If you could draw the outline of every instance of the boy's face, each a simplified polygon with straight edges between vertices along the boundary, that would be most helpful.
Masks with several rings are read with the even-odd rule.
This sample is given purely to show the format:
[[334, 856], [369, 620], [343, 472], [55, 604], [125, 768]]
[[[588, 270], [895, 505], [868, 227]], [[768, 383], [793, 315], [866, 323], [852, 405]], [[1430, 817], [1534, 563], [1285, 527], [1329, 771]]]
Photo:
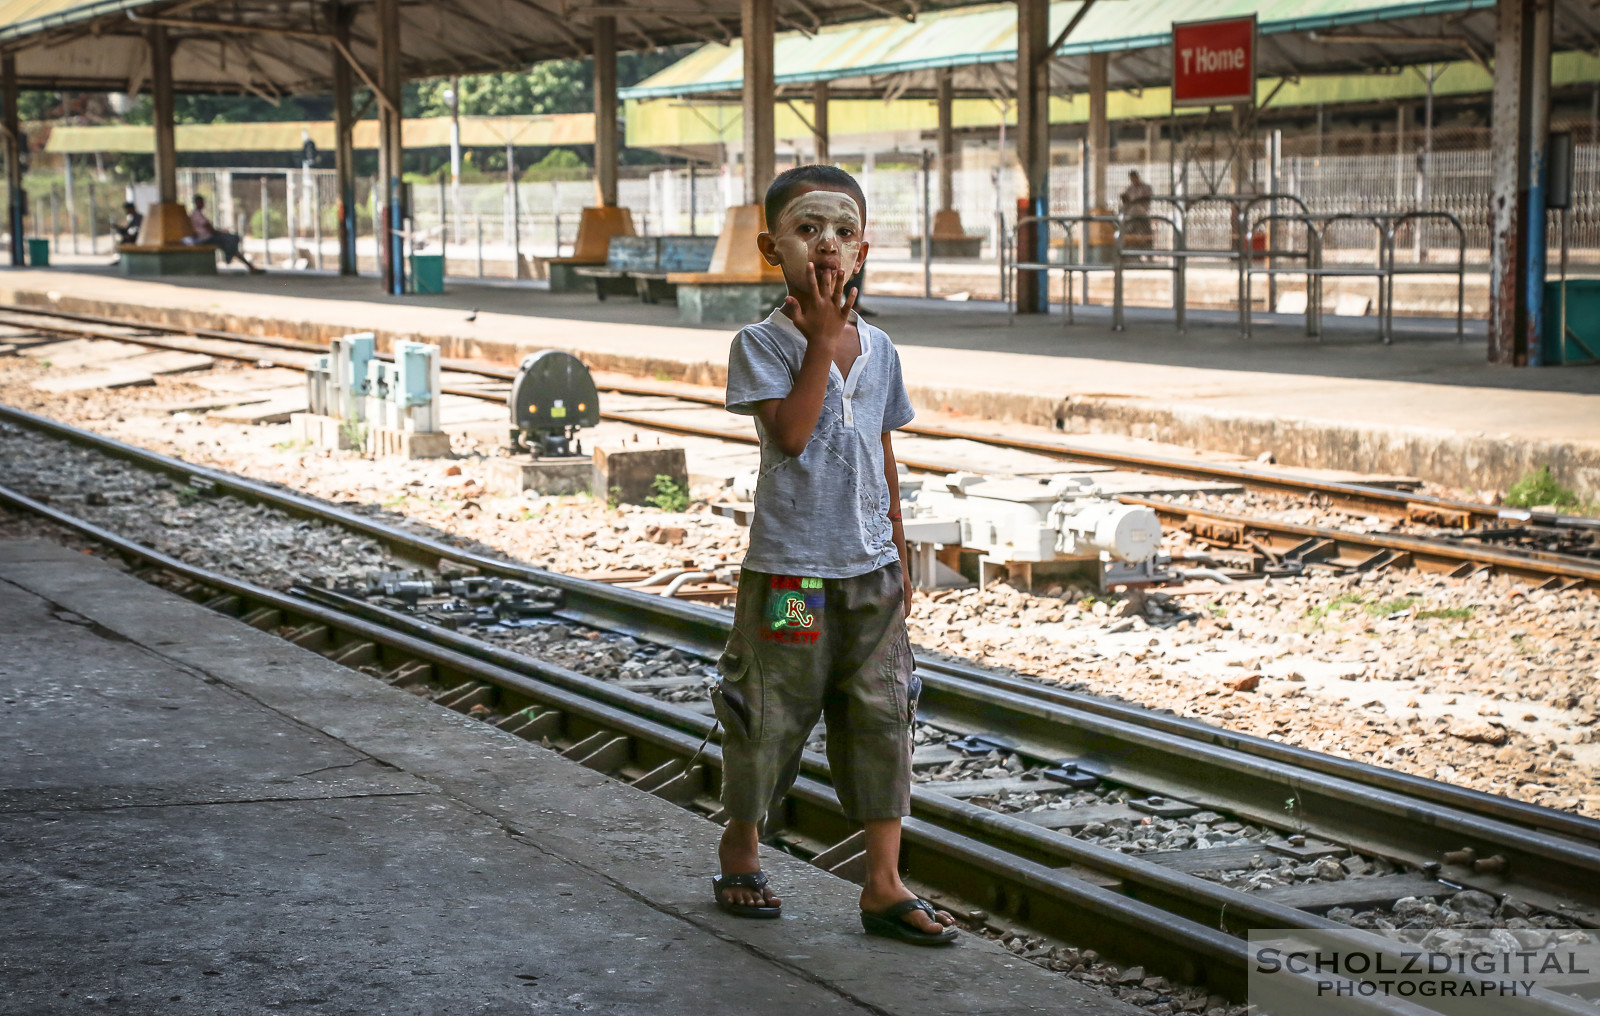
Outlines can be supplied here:
[[797, 192], [767, 231], [758, 237], [758, 245], [768, 264], [781, 266], [790, 288], [804, 288], [807, 284], [806, 267], [815, 264], [819, 286], [831, 281], [836, 272], [848, 280], [864, 261], [869, 246], [862, 238], [864, 224], [860, 210], [853, 196], [843, 191], [812, 186]]

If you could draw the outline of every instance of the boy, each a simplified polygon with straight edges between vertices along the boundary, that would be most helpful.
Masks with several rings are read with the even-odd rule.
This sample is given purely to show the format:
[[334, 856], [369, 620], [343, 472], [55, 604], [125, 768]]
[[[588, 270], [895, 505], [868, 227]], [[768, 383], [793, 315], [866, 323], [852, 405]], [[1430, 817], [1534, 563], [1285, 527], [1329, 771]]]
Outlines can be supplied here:
[[866, 931], [925, 945], [954, 941], [953, 918], [912, 894], [897, 875], [902, 817], [909, 813], [911, 737], [917, 682], [904, 618], [911, 596], [890, 432], [913, 418], [897, 353], [887, 335], [854, 314], [857, 291], [845, 292], [846, 283], [865, 260], [864, 195], [851, 176], [830, 166], [799, 166], [777, 177], [765, 196], [768, 230], [757, 238], [766, 262], [782, 266], [789, 293], [781, 309], [738, 334], [731, 348], [726, 404], [730, 411], [755, 416], [761, 445], [756, 511], [739, 585], [734, 629], [718, 667], [723, 678], [712, 698], [724, 730], [723, 804], [729, 819], [719, 847], [721, 877], [712, 880], [718, 906], [741, 917], [779, 917], [781, 905], [758, 865], [759, 824], [794, 783], [806, 741], [820, 714], [826, 715], [831, 776], [847, 816], [864, 826], [867, 875], [860, 903]]

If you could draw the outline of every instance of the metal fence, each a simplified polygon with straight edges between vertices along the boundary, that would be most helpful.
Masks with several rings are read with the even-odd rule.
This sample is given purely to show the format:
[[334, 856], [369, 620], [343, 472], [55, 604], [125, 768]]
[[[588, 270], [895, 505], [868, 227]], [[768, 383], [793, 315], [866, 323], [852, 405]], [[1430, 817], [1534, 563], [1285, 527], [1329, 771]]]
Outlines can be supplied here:
[[[1298, 195], [1314, 214], [1385, 212], [1416, 208], [1453, 214], [1466, 228], [1469, 263], [1486, 264], [1490, 239], [1490, 156], [1488, 128], [1435, 130], [1431, 154], [1420, 155], [1421, 133], [1352, 132], [1286, 137], [1276, 171], [1278, 192]], [[423, 247], [444, 245], [451, 274], [510, 276], [520, 259], [570, 253], [582, 208], [594, 204], [594, 184], [587, 179], [521, 183], [483, 182], [452, 187], [440, 178], [411, 183], [411, 238]], [[279, 267], [332, 268], [337, 262], [337, 183], [332, 170], [184, 168], [179, 171], [180, 201], [206, 195], [213, 223], [245, 237], [245, 249]], [[110, 224], [119, 220], [124, 199], [145, 206], [155, 197], [149, 183], [130, 187], [83, 170], [72, 181], [39, 168], [29, 174], [29, 235], [50, 237], [61, 254], [110, 254]], [[1111, 210], [1135, 169], [1157, 193], [1197, 193], [1212, 181], [1228, 192], [1241, 177], [1245, 188], [1263, 192], [1274, 175], [1261, 137], [1244, 146], [1241, 171], [1229, 167], [1226, 141], [1172, 146], [1151, 136], [1144, 144], [1124, 142], [1115, 147], [1106, 181]], [[737, 165], [709, 169], [634, 170], [619, 182], [619, 197], [642, 234], [712, 234], [720, 231], [724, 211], [743, 197]], [[968, 147], [968, 167], [953, 173], [954, 204], [968, 233], [984, 237], [981, 258], [993, 262], [1007, 223], [1014, 222], [1023, 181], [1009, 145], [1002, 160], [991, 145]], [[937, 178], [901, 158], [900, 165], [867, 165], [856, 171], [870, 207], [868, 235], [887, 258], [904, 257], [911, 239], [923, 233], [925, 192], [938, 201]], [[1573, 130], [1575, 141], [1574, 207], [1569, 214], [1571, 259], [1577, 265], [1600, 265], [1600, 125], [1585, 121], [1555, 126]], [[1086, 181], [1082, 143], [1058, 143], [1052, 156], [1049, 214], [1083, 215]], [[1400, 260], [1440, 260], [1454, 256], [1454, 232], [1429, 223], [1412, 229], [1395, 247]], [[1190, 246], [1232, 246], [1231, 224], [1222, 205], [1200, 207], [1187, 224]], [[1353, 261], [1372, 257], [1374, 232], [1354, 224], [1330, 231], [1323, 250], [1327, 259]], [[357, 180], [358, 255], [367, 271], [375, 267], [372, 178]], [[1561, 244], [1560, 217], [1552, 214], [1549, 235], [1553, 265]]]

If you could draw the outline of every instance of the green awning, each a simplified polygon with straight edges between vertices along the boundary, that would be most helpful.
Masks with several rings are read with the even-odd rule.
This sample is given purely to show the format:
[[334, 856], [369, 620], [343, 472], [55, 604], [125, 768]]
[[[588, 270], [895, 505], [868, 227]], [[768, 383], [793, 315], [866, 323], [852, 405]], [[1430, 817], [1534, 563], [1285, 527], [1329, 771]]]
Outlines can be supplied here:
[[[1066, 57], [1102, 52], [1126, 54], [1111, 61], [1111, 88], [1136, 89], [1164, 86], [1170, 79], [1170, 33], [1173, 22], [1257, 14], [1263, 40], [1257, 55], [1257, 73], [1264, 78], [1354, 73], [1410, 65], [1468, 60], [1482, 64], [1492, 55], [1496, 0], [1422, 0], [1410, 3], [1384, 3], [1377, 0], [1213, 0], [1201, 6], [1163, 0], [1105, 0], [1092, 7], [1056, 55]], [[810, 35], [786, 31], [775, 42], [776, 79], [780, 87], [824, 81], [867, 89], [927, 92], [935, 69], [964, 68], [956, 88], [969, 94], [1009, 90], [1009, 80], [986, 66], [1015, 64], [1017, 8], [1005, 3], [926, 13], [911, 21], [891, 18], [823, 28]], [[739, 40], [726, 44], [707, 44], [683, 60], [620, 94], [633, 100], [738, 92], [742, 85], [743, 55]], [[1560, 4], [1556, 19], [1557, 50], [1589, 48], [1600, 18], [1587, 3]], [[1083, 62], [1056, 60], [1052, 68], [1052, 87], [1070, 90], [1084, 86]], [[1059, 33], [1082, 6], [1078, 0], [1065, 0], [1051, 5], [1050, 32]]]

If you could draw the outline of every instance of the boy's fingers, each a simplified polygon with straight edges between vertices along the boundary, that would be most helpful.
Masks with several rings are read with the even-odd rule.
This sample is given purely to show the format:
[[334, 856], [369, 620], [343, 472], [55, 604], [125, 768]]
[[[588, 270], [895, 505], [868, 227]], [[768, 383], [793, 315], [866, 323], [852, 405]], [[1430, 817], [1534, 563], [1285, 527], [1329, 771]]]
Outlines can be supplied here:
[[843, 307], [844, 313], [847, 319], [849, 314], [854, 311], [859, 293], [858, 287], [851, 287], [848, 298]]
[[783, 311], [799, 310], [799, 304], [795, 297], [790, 294], [785, 297]]

